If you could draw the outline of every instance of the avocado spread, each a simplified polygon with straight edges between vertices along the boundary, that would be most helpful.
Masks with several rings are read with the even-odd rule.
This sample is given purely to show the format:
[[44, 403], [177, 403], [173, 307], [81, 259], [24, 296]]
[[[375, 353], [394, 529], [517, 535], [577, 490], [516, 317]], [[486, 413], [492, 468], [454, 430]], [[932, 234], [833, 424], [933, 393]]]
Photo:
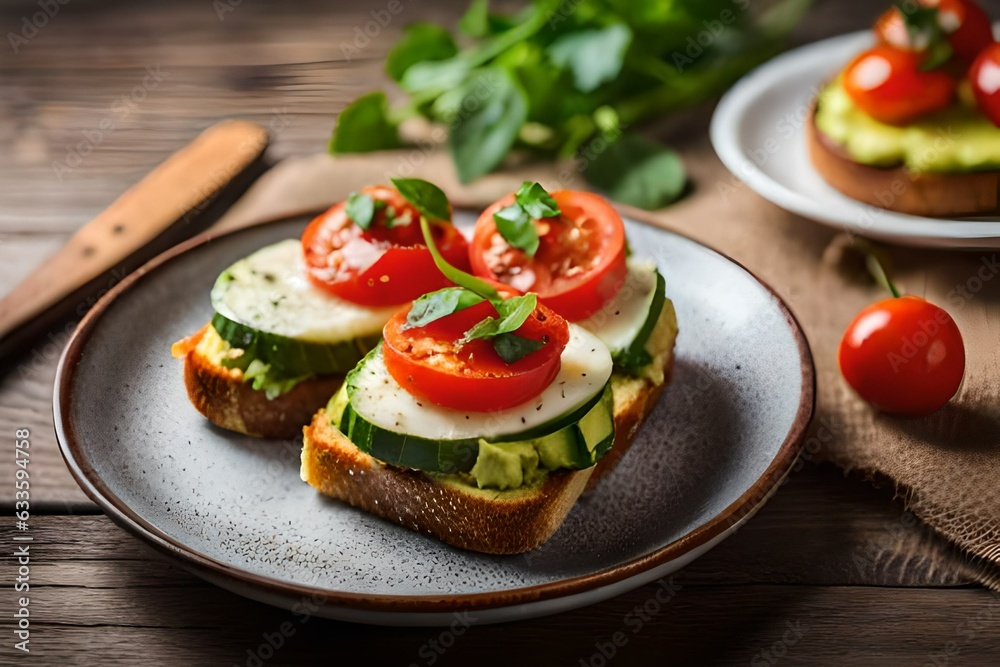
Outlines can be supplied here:
[[538, 468], [539, 456], [534, 446], [529, 442], [498, 443], [493, 444], [481, 439], [479, 443], [479, 450], [475, 465], [470, 472], [480, 488], [495, 488], [501, 490], [520, 487], [525, 479], [533, 475]]
[[964, 100], [947, 109], [930, 114], [906, 126], [894, 126], [878, 122], [855, 105], [837, 78], [820, 93], [815, 114], [816, 127], [825, 135], [843, 148], [858, 163], [880, 167], [894, 167], [903, 165], [912, 172], [951, 173], [1000, 169], [1000, 129], [995, 126], [970, 103]]

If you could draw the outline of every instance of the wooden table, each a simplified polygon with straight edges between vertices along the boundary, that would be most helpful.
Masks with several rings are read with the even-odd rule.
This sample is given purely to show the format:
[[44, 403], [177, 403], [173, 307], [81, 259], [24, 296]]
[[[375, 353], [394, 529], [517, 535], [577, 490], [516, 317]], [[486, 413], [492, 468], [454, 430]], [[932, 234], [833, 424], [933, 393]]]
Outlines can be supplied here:
[[[365, 655], [375, 664], [488, 664], [512, 651], [545, 660], [539, 664], [601, 665], [617, 631], [627, 640], [615, 649], [617, 663], [723, 663], [996, 664], [1000, 659], [1000, 599], [962, 577], [961, 558], [914, 520], [891, 495], [828, 466], [804, 465], [757, 517], [731, 539], [675, 576], [678, 595], [638, 627], [625, 616], [656, 592], [649, 586], [604, 603], [558, 616], [499, 626], [473, 627], [440, 655], [440, 630], [365, 627], [298, 616], [223, 592], [168, 564], [108, 521], [76, 486], [63, 465], [53, 434], [50, 403], [56, 353], [66, 337], [58, 332], [0, 377], [0, 432], [9, 444], [17, 427], [32, 430], [31, 657], [44, 664], [287, 664], [337, 661]], [[213, 121], [227, 116], [279, 123], [273, 151], [279, 155], [322, 151], [336, 111], [379, 79], [381, 58], [403, 23], [415, 20], [454, 21], [464, 3], [413, 3], [349, 63], [340, 48], [383, 2], [266, 4], [257, 0], [173, 3], [169, 6], [107, 1], [65, 5], [15, 53], [5, 49], [0, 71], [0, 292], [7, 289], [127, 186]], [[867, 26], [881, 7], [856, 2], [820, 2], [795, 35], [802, 42]], [[12, 627], [14, 559], [3, 559], [2, 663], [14, 657]], [[705, 112], [680, 146], [691, 163], [715, 162], [704, 132]], [[39, 6], [22, 0], [0, 5], [0, 26], [16, 33]], [[13, 447], [5, 446], [0, 466], [0, 496], [9, 515], [13, 508]], [[2, 521], [4, 553], [12, 552], [13, 520]], [[714, 196], [708, 187], [693, 196]]]

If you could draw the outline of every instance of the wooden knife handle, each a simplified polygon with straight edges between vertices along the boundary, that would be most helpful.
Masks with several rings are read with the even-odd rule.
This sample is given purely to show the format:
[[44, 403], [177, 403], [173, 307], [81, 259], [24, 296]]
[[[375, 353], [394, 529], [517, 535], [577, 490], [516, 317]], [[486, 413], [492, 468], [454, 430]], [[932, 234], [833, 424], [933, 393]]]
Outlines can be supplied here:
[[14, 337], [24, 338], [23, 327], [108, 272], [134, 269], [136, 255], [171, 228], [184, 227], [174, 243], [198, 231], [191, 222], [201, 217], [211, 200], [260, 161], [269, 141], [268, 131], [255, 123], [230, 119], [212, 126], [126, 191], [105, 210], [75, 233], [59, 251], [35, 270], [0, 301], [0, 357]]

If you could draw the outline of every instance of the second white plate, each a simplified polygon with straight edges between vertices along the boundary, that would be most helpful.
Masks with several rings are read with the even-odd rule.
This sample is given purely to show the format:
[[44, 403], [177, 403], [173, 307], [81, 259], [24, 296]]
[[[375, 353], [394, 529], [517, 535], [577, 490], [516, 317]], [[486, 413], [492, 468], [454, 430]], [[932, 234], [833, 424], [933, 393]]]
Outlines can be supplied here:
[[763, 197], [789, 211], [822, 223], [869, 237], [904, 245], [973, 249], [1000, 247], [1000, 219], [940, 219], [907, 215], [870, 206], [847, 197], [830, 187], [813, 168], [807, 154], [804, 133], [810, 103], [824, 82], [829, 80], [854, 56], [872, 43], [873, 37], [868, 30], [825, 40], [787, 52], [755, 70], [735, 85], [720, 102], [711, 122], [711, 141], [719, 157], [733, 175]]

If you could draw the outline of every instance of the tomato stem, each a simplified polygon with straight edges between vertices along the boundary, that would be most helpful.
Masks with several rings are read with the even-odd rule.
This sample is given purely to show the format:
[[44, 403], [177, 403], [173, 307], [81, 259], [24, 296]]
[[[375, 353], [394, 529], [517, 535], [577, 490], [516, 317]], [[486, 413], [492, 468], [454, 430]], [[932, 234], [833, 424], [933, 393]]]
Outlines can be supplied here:
[[899, 298], [901, 294], [894, 283], [889, 276], [870, 244], [862, 244], [862, 248], [866, 255], [866, 266], [869, 272], [878, 284], [889, 291], [894, 298]]

